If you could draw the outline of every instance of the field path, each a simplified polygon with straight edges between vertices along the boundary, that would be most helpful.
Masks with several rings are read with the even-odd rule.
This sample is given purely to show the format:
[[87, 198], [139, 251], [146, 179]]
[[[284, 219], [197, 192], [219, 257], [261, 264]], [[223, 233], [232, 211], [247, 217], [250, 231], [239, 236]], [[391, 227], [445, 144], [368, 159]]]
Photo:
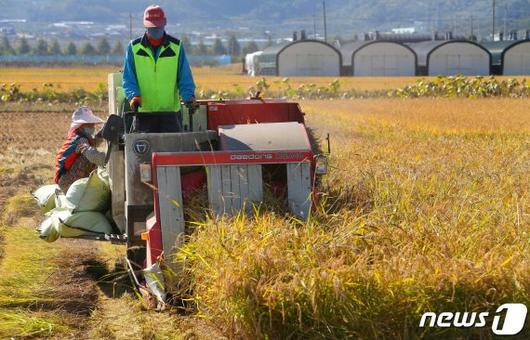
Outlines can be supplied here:
[[14, 337], [27, 337], [69, 339], [148, 339], [158, 337], [170, 339], [177, 338], [221, 338], [219, 332], [206, 322], [171, 310], [161, 313], [145, 310], [132, 291], [129, 279], [124, 272], [122, 260], [125, 253], [125, 247], [82, 240], [62, 239], [50, 244], [39, 239], [34, 229], [41, 222], [42, 214], [29, 193], [40, 186], [51, 182], [55, 152], [61, 144], [69, 124], [70, 112], [0, 112], [0, 121], [4, 122], [0, 131], [0, 274], [0, 339]]
[[[97, 251], [93, 244], [77, 240], [60, 240], [52, 245], [38, 239], [35, 229], [43, 215], [29, 194], [30, 191], [45, 183], [52, 168], [48, 161], [50, 154], [43, 148], [38, 150], [37, 141], [27, 140], [36, 143], [24, 149], [22, 143], [11, 144], [0, 153], [0, 274], [0, 338], [19, 337], [40, 337], [79, 338], [87, 330], [87, 322], [98, 300], [97, 286], [92, 272]], [[0, 138], [0, 143], [5, 142], [5, 138]], [[4, 127], [2, 137], [6, 136]], [[19, 138], [15, 133], [12, 138]]]
[[17, 218], [18, 222], [16, 226], [3, 227], [1, 231], [3, 239], [2, 247], [4, 252], [0, 265], [0, 327], [0, 338], [35, 336], [66, 338], [75, 338], [82, 335], [87, 330], [87, 321], [98, 300], [97, 288], [90, 272], [92, 259], [94, 255], [93, 246], [78, 241], [70, 242], [59, 241], [52, 245], [39, 241], [33, 229], [36, 219], [27, 217]]

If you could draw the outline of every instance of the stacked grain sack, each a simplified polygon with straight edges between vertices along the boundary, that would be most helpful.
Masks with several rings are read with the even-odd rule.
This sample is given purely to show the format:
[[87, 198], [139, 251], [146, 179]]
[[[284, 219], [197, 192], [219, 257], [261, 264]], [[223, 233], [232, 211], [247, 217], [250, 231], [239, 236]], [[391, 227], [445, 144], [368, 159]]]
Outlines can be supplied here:
[[47, 185], [36, 190], [33, 194], [39, 205], [45, 213], [45, 218], [37, 229], [41, 238], [49, 242], [53, 242], [62, 237], [70, 238], [84, 236], [100, 236], [112, 233], [113, 227], [105, 215], [110, 207], [110, 191], [108, 174], [104, 168], [98, 168], [87, 178], [80, 179], [73, 183], [66, 194], [62, 193], [57, 185]]

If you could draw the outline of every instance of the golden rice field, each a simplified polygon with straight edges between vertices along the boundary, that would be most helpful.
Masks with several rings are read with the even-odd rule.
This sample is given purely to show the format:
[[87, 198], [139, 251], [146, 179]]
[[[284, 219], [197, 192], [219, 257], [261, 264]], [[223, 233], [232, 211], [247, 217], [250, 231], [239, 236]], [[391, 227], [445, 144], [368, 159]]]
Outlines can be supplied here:
[[[140, 338], [243, 338], [247, 339], [316, 338], [408, 339], [413, 338], [492, 338], [490, 327], [460, 330], [439, 328], [427, 330], [418, 328], [419, 318], [424, 311], [493, 311], [504, 302], [530, 303], [530, 101], [518, 99], [395, 99], [383, 98], [300, 102], [308, 123], [318, 138], [331, 133], [330, 173], [323, 178], [320, 204], [308, 224], [265, 210], [259, 216], [220, 221], [201, 221], [179, 258], [183, 263], [195, 310], [185, 316], [173, 309], [160, 313], [145, 311], [131, 292], [112, 293], [92, 271], [115, 271], [114, 260], [124, 252], [120, 247], [65, 240], [46, 246], [31, 232], [39, 217], [27, 195], [28, 190], [51, 180], [53, 157], [66, 129], [68, 114], [0, 111], [0, 121], [9, 122], [0, 137], [0, 240], [0, 273], [11, 273], [0, 278], [0, 339], [20, 335], [41, 337]], [[235, 70], [195, 69], [198, 85], [228, 87], [233, 82], [242, 85], [257, 80], [237, 75]], [[21, 70], [19, 79], [13, 70], [0, 73], [0, 81], [15, 81], [30, 87], [50, 76], [54, 70]], [[63, 84], [92, 84], [102, 83], [108, 70], [98, 69], [85, 73], [89, 82], [79, 81], [77, 69], [60, 72]], [[374, 88], [396, 87], [414, 79], [343, 79], [344, 84]], [[26, 138], [35, 127], [46, 131], [45, 137]], [[529, 319], [520, 338], [529, 338]], [[330, 79], [305, 80], [326, 82]]]
[[[94, 91], [102, 84], [106, 84], [107, 73], [120, 71], [118, 67], [73, 67], [35, 68], [27, 67], [23, 68], [3, 67], [0, 70], [0, 83], [10, 83], [15, 82], [21, 85], [22, 90], [29, 91], [35, 88], [40, 90], [45, 83], [51, 83], [61, 91], [69, 91], [82, 88], [88, 91]], [[241, 74], [241, 65], [231, 65], [223, 68], [202, 67], [192, 69], [197, 86], [204, 90], [212, 90], [217, 91], [231, 89], [238, 87], [246, 89], [254, 85], [261, 77], [248, 77]], [[394, 89], [414, 83], [418, 79], [415, 77], [340, 77], [341, 89], [348, 90], [352, 89], [361, 90], [381, 90]], [[332, 82], [337, 77], [295, 77], [290, 79], [291, 86], [297, 87], [302, 84], [308, 84], [312, 83], [318, 86], [325, 86]], [[274, 89], [274, 82], [282, 80], [282, 77], [266, 77]], [[524, 77], [515, 77], [520, 80]]]
[[[46, 83], [51, 83], [65, 91], [82, 88], [89, 91], [95, 91], [101, 82], [105, 84], [107, 73], [120, 71], [118, 67], [74, 67], [72, 68], [4, 68], [0, 74], [0, 83], [8, 83], [15, 82], [20, 84], [22, 89], [27, 91], [35, 88], [40, 89]], [[224, 68], [201, 67], [193, 69], [194, 77], [197, 85], [205, 90], [223, 90], [239, 86], [246, 89], [254, 85], [260, 77], [248, 77], [241, 75], [241, 65], [234, 65]], [[341, 83], [344, 89], [356, 88], [364, 90], [389, 89], [403, 86], [414, 82], [414, 78], [387, 78], [383, 79], [369, 78], [345, 78]], [[295, 86], [305, 83], [314, 83], [320, 86], [325, 86], [337, 78], [327, 77], [316, 77], [312, 78], [292, 78], [291, 84]], [[271, 82], [283, 79], [279, 77], [267, 77]]]
[[479, 329], [458, 332], [453, 329], [438, 329], [428, 332], [418, 328], [418, 320], [424, 311], [474, 311], [489, 310], [507, 301], [530, 304], [530, 102], [522, 100], [465, 100], [461, 99], [381, 100], [370, 99], [346, 101], [308, 101], [302, 103], [310, 125], [318, 134], [332, 133], [331, 173], [324, 179], [321, 205], [312, 222], [303, 224], [268, 214], [256, 219], [240, 219], [224, 223], [206, 222], [193, 237], [185, 257], [195, 281], [194, 287], [201, 314], [210, 317], [229, 332], [252, 337], [286, 338], [293, 334], [302, 338], [375, 338], [408, 339], [428, 335], [433, 337], [478, 336], [489, 337], [489, 330]]

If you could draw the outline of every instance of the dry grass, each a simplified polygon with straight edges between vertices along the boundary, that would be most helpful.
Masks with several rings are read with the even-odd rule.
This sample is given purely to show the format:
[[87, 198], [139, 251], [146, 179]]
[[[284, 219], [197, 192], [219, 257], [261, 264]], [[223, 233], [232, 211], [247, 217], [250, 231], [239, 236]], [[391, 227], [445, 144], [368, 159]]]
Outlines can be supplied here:
[[[268, 214], [255, 219], [205, 223], [192, 238], [184, 257], [196, 283], [194, 287], [200, 314], [213, 319], [230, 334], [237, 334], [252, 338], [315, 337], [407, 338], [426, 335], [417, 327], [421, 313], [428, 311], [488, 311], [505, 302], [530, 303], [530, 178], [530, 123], [528, 102], [520, 100], [424, 100], [370, 100], [303, 103], [310, 125], [320, 133], [331, 132], [333, 137], [332, 172], [324, 178], [322, 203], [312, 222], [303, 224]], [[434, 329], [429, 335], [446, 337], [480, 335], [489, 337], [487, 329], [457, 333], [452, 330]]]
[[93, 91], [97, 89], [99, 83], [106, 84], [107, 74], [116, 71], [120, 68], [116, 67], [72, 67], [64, 68], [60, 67], [54, 68], [26, 67], [2, 67], [2, 71], [0, 77], [0, 83], [10, 83], [15, 82], [21, 85], [22, 89], [26, 91], [30, 91], [35, 88], [41, 89], [45, 83], [51, 83], [55, 85], [59, 85], [61, 90], [68, 91], [74, 89], [82, 88], [88, 91]]
[[[321, 136], [328, 132], [332, 134], [331, 173], [324, 178], [322, 203], [310, 224], [302, 224], [279, 215], [266, 214], [254, 220], [244, 219], [216, 223], [207, 221], [193, 236], [184, 255], [193, 280], [199, 316], [213, 322], [228, 335], [252, 338], [317, 337], [407, 338], [422, 335], [417, 327], [419, 314], [428, 310], [438, 311], [489, 310], [504, 302], [530, 303], [530, 217], [529, 213], [530, 189], [528, 174], [530, 167], [530, 105], [528, 101], [513, 99], [421, 99], [415, 100], [371, 99], [339, 101], [308, 101], [301, 103], [310, 126]], [[7, 123], [0, 133], [0, 205], [9, 196], [25, 192], [37, 183], [50, 182], [54, 153], [64, 137], [70, 113], [0, 113], [0, 120]], [[86, 334], [92, 337], [174, 337], [173, 330], [190, 330], [184, 337], [205, 337], [214, 331], [192, 319], [168, 313], [160, 314], [143, 312], [138, 302], [126, 294], [120, 298], [101, 297]], [[0, 297], [10, 281], [26, 282], [26, 273], [35, 286], [47, 281], [35, 270], [34, 253], [51, 260], [62, 255], [52, 246], [46, 246], [24, 229], [6, 233], [6, 245], [2, 273], [21, 264], [31, 268], [17, 276], [0, 280]], [[0, 334], [11, 335], [15, 331], [59, 336], [75, 328], [70, 321], [59, 320], [50, 313], [40, 314], [25, 307], [16, 309], [0, 305], [0, 325], [15, 325]], [[195, 70], [198, 85], [216, 89], [253, 84], [257, 79], [237, 75], [237, 68]], [[366, 89], [393, 88], [414, 80], [406, 78], [363, 79], [343, 78], [344, 85]], [[87, 79], [76, 80], [81, 71], [74, 69], [64, 76], [64, 88], [81, 84], [88, 89], [105, 80], [108, 70], [89, 69]], [[123, 253], [120, 249], [104, 246], [95, 256], [110, 259]], [[25, 85], [12, 69], [3, 70], [0, 82], [7, 81], [6, 74], [31, 89], [31, 76]], [[20, 293], [18, 289], [14, 291], [21, 298], [33, 299], [41, 293], [30, 290]], [[331, 79], [304, 79], [296, 81], [329, 83]], [[428, 335], [447, 337], [456, 335], [439, 331]], [[18, 203], [13, 203], [22, 216], [27, 215]], [[41, 81], [60, 73], [53, 69]], [[30, 134], [35, 128], [43, 130], [46, 134]], [[12, 323], [13, 318], [24, 323]]]
[[5, 203], [3, 209], [1, 219], [5, 221], [5, 223], [10, 224], [23, 217], [31, 217], [35, 212], [35, 203], [33, 197], [29, 194], [18, 195], [9, 197]]
[[[318, 86], [326, 86], [336, 79], [340, 79], [341, 88], [345, 89], [370, 90], [393, 89], [414, 83], [417, 79], [414, 77], [390, 77], [386, 78], [362, 77], [355, 78], [351, 77], [290, 77], [290, 84], [295, 88], [303, 84], [315, 84]], [[241, 74], [241, 70], [240, 65], [234, 65], [230, 67], [220, 68], [197, 68], [193, 70], [195, 80], [197, 85], [204, 89], [215, 90], [217, 91], [231, 89], [237, 87], [247, 89], [253, 86], [262, 77], [251, 77]], [[282, 81], [283, 77], [274, 77], [269, 76], [265, 77], [274, 88], [274, 82]]]
[[[20, 337], [38, 338], [147, 339], [200, 339], [221, 338], [220, 333], [205, 322], [169, 311], [163, 314], [144, 310], [141, 302], [133, 298], [129, 278], [119, 279], [124, 274], [122, 261], [126, 247], [67, 239], [49, 244], [38, 239], [37, 233], [33, 230], [42, 215], [35, 202], [27, 193], [44, 183], [50, 183], [53, 172], [53, 161], [56, 149], [63, 139], [69, 120], [60, 113], [20, 113], [0, 113], [0, 118], [6, 118], [9, 127], [0, 140], [4, 144], [0, 159], [0, 257], [0, 338]], [[27, 137], [27, 133], [35, 124], [48, 133], [33, 139]]]
[[[5, 112], [0, 112], [0, 118], [2, 121], [2, 128], [0, 131], [0, 163], [8, 165], [15, 165], [19, 167], [28, 166], [33, 168], [37, 166], [48, 166], [53, 167], [53, 161], [50, 163], [50, 154], [53, 157], [64, 141], [71, 122], [71, 115], [76, 107], [72, 106], [67, 110], [60, 112], [9, 111]], [[96, 113], [104, 119], [105, 113]]]
[[99, 304], [92, 313], [89, 324], [90, 328], [89, 337], [95, 339], [183, 339], [187, 340], [194, 339], [223, 339], [221, 333], [205, 321], [193, 318], [188, 315], [179, 314], [176, 308], [170, 308], [163, 313], [145, 309], [145, 302], [136, 298], [131, 289], [124, 290], [123, 284], [131, 285], [127, 278], [121, 282], [116, 282], [117, 275], [123, 272], [123, 257], [126, 251], [125, 246], [117, 246], [102, 242], [97, 248], [98, 258], [105, 261], [107, 271], [111, 273], [105, 276], [100, 282], [105, 294], [100, 293]]
[[[0, 77], [0, 83], [10, 83], [15, 82], [21, 85], [22, 90], [28, 91], [34, 88], [41, 89], [45, 83], [51, 83], [59, 86], [57, 90], [66, 91], [82, 88], [88, 91], [94, 91], [102, 84], [106, 85], [107, 73], [116, 72], [120, 69], [116, 67], [85, 67], [63, 68], [45, 68], [29, 67], [27, 68], [3, 68]], [[224, 90], [239, 87], [246, 89], [254, 85], [261, 78], [242, 75], [240, 65], [231, 65], [233, 66], [218, 68], [206, 67], [194, 68], [193, 72], [196, 84], [205, 90]], [[341, 78], [341, 85], [346, 89], [354, 88], [364, 90], [392, 89], [413, 83], [415, 79], [414, 77], [396, 78]], [[297, 86], [312, 83], [322, 86], [328, 85], [337, 77], [293, 77], [290, 85]], [[266, 77], [271, 83], [284, 78], [278, 77]]]
[[[91, 250], [87, 247], [70, 248], [66, 243], [51, 245], [36, 239], [36, 235], [32, 228], [36, 223], [35, 219], [18, 217], [15, 223], [7, 227], [0, 226], [0, 232], [4, 240], [3, 248], [4, 254], [0, 264], [0, 338], [16, 338], [49, 337], [66, 338], [78, 334], [86, 327], [82, 324], [89, 314], [95, 302], [95, 292], [84, 274], [83, 261]], [[33, 214], [38, 212], [34, 205]], [[11, 205], [18, 200], [11, 200]], [[24, 205], [24, 211], [28, 208]]]
[[390, 125], [397, 129], [401, 126], [404, 130], [423, 131], [434, 134], [443, 133], [492, 133], [499, 134], [520, 132], [527, 133], [530, 129], [530, 101], [523, 99], [505, 99], [501, 98], [489, 99], [424, 99], [413, 99], [407, 100], [386, 98], [381, 99], [338, 100], [326, 101], [303, 101], [302, 110], [308, 113], [307, 119], [311, 127], [319, 131], [332, 133], [336, 138], [338, 146], [352, 137], [352, 133], [359, 134], [358, 128], [362, 125], [368, 125], [372, 123], [385, 126]]
[[224, 339], [217, 329], [213, 328], [204, 321], [198, 320], [185, 316], [178, 315], [171, 311], [162, 313], [143, 309], [141, 304], [136, 298], [129, 294], [122, 296], [118, 299], [101, 298], [98, 307], [92, 314], [90, 324], [90, 330], [89, 337], [93, 339], [177, 339], [187, 340], [194, 339], [198, 340], [203, 339]]
[[[41, 89], [45, 83], [51, 83], [59, 86], [59, 90], [66, 91], [82, 88], [88, 91], [95, 91], [101, 84], [106, 87], [107, 74], [118, 71], [120, 67], [90, 67], [46, 68], [30, 67], [22, 68], [8, 67], [1, 70], [0, 77], [0, 83], [9, 83], [14, 82], [19, 83], [24, 91], [29, 91], [35, 88]], [[237, 64], [224, 67], [201, 67], [192, 69], [197, 86], [205, 90], [212, 90], [216, 91], [233, 89], [238, 86], [246, 90], [256, 83], [261, 77], [251, 77], [241, 74], [241, 65]], [[352, 89], [361, 90], [383, 90], [394, 89], [412, 84], [419, 78], [415, 77], [340, 77], [341, 89], [348, 90]], [[338, 77], [292, 77], [290, 82], [293, 87], [297, 87], [302, 84], [314, 83], [318, 86], [326, 86]], [[282, 77], [266, 77], [269, 82], [273, 83], [282, 79]], [[502, 80], [509, 77], [497, 77]], [[523, 77], [514, 77], [518, 79], [523, 79]]]
[[[0, 153], [0, 231], [0, 328], [0, 338], [74, 338], [80, 336], [86, 327], [85, 323], [98, 298], [94, 281], [89, 278], [85, 262], [95, 257], [93, 244], [80, 242], [59, 242], [52, 244], [40, 241], [34, 229], [43, 215], [28, 192], [45, 183], [50, 183], [55, 145], [44, 140], [38, 144], [27, 138], [13, 143], [0, 139], [4, 144]], [[24, 129], [15, 131], [24, 134]]]

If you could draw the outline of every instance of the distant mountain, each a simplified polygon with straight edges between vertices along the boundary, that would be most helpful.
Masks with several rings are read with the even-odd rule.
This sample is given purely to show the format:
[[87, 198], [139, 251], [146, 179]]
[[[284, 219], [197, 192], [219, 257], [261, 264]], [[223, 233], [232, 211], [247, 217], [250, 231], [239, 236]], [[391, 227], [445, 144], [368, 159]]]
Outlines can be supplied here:
[[[491, 1], [481, 0], [370, 0], [327, 0], [328, 20], [328, 30], [331, 35], [346, 35], [361, 31], [388, 30], [394, 27], [418, 26], [428, 30], [446, 30], [471, 31], [472, 23], [474, 31], [491, 31]], [[250, 1], [246, 0], [158, 0], [159, 4], [164, 7], [171, 23], [179, 23], [182, 31], [200, 30], [235, 29], [247, 27], [251, 30], [269, 30], [273, 32], [285, 34], [292, 30], [301, 29], [322, 31], [322, 1], [296, 0], [285, 1], [271, 0]], [[89, 1], [75, 0], [0, 0], [0, 19], [22, 18], [35, 22], [50, 22], [80, 20], [121, 24], [128, 22], [129, 13], [133, 14], [135, 21], [139, 23], [143, 10], [151, 1], [129, 0], [93, 0]], [[505, 21], [508, 29], [525, 28], [530, 26], [530, 0], [504, 0], [497, 2], [497, 27], [503, 30]]]

